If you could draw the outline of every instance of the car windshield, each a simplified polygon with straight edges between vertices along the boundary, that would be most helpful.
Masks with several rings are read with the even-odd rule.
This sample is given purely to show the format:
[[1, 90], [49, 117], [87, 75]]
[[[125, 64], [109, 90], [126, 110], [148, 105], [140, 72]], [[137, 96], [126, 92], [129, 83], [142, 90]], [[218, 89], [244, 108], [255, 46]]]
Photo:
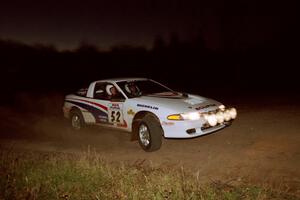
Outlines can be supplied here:
[[129, 98], [140, 97], [138, 96], [147, 95], [161, 93], [175, 93], [175, 92], [166, 87], [151, 80], [137, 80], [135, 81], [122, 81], [117, 83], [117, 84], [124, 92], [128, 97]]

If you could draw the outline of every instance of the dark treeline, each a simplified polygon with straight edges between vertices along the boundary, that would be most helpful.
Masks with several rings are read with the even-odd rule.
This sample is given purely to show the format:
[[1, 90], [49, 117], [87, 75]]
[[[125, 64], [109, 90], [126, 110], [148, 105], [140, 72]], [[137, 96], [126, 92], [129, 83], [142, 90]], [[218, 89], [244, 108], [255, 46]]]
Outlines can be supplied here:
[[245, 48], [225, 48], [214, 50], [205, 47], [205, 42], [199, 37], [191, 41], [181, 41], [174, 33], [168, 42], [158, 36], [154, 40], [153, 48], [149, 50], [143, 47], [135, 47], [127, 45], [114, 46], [110, 51], [100, 51], [94, 45], [82, 44], [78, 49], [71, 51], [57, 51], [55, 47], [40, 45], [29, 46], [15, 41], [0, 40], [0, 56], [2, 96], [9, 96], [21, 91], [42, 92], [54, 91], [63, 92], [69, 92], [92, 81], [105, 78], [120, 77], [150, 77], [180, 91], [184, 90], [190, 92], [202, 93], [201, 91], [208, 93], [217, 91], [248, 92], [259, 92], [270, 91], [274, 92], [288, 90], [292, 91], [298, 88], [298, 76], [296, 72], [295, 55], [288, 44], [272, 42]]

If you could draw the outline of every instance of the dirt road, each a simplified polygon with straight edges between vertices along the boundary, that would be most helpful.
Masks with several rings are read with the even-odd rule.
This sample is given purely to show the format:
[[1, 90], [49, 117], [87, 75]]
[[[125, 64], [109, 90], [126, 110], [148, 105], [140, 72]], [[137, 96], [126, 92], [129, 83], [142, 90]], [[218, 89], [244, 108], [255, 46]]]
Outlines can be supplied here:
[[294, 188], [300, 195], [300, 148], [300, 105], [296, 103], [291, 103], [287, 100], [278, 99], [270, 102], [266, 99], [262, 101], [257, 99], [247, 100], [240, 99], [235, 103], [238, 110], [238, 117], [232, 126], [215, 133], [198, 138], [181, 140], [169, 139], [164, 139], [162, 147], [158, 152], [146, 153], [141, 149], [136, 141], [132, 142], [129, 139], [129, 134], [125, 132], [114, 131], [97, 127], [91, 127], [80, 133], [75, 133], [68, 128], [66, 123], [58, 115], [37, 114], [20, 112], [5, 107], [1, 107], [0, 142], [1, 148], [26, 151], [43, 151], [50, 152], [55, 151], [71, 153], [93, 150], [102, 155], [104, 159], [114, 162], [124, 162], [129, 163], [143, 162], [158, 167], [163, 166], [183, 168], [195, 174], [205, 181], [217, 179], [239, 181], [246, 180], [264, 184], [270, 183], [288, 188]]

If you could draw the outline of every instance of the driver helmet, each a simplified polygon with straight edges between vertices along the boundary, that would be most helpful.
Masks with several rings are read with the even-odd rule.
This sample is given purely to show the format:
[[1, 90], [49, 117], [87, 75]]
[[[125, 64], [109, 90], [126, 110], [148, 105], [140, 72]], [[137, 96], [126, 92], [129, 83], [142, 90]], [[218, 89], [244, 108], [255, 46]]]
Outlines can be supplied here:
[[106, 89], [107, 94], [111, 96], [112, 95], [111, 88], [115, 87], [112, 85], [108, 85], [107, 84]]
[[136, 92], [137, 93], [139, 93], [139, 90], [137, 86], [133, 83], [127, 83], [125, 86], [125, 90], [130, 94], [132, 94], [133, 91], [129, 88], [133, 86], [134, 88], [135, 86]]

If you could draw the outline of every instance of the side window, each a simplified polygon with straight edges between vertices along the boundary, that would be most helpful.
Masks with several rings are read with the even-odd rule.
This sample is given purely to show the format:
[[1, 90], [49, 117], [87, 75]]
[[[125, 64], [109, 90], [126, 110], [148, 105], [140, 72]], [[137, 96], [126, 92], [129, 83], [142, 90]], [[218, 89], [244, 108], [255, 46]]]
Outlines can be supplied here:
[[96, 99], [109, 100], [108, 96], [106, 92], [106, 87], [107, 83], [96, 83], [94, 90], [94, 98]]
[[85, 87], [80, 89], [75, 93], [79, 96], [86, 97], [88, 89], [89, 88]]
[[112, 93], [111, 91], [111, 94], [108, 94], [107, 90], [107, 86], [110, 85], [114, 86], [111, 83], [107, 83], [99, 82], [101, 83], [96, 83], [94, 90], [94, 95], [93, 95], [95, 99], [105, 100], [116, 101], [121, 101], [125, 99], [125, 97], [114, 87], [115, 89], [116, 90]]

